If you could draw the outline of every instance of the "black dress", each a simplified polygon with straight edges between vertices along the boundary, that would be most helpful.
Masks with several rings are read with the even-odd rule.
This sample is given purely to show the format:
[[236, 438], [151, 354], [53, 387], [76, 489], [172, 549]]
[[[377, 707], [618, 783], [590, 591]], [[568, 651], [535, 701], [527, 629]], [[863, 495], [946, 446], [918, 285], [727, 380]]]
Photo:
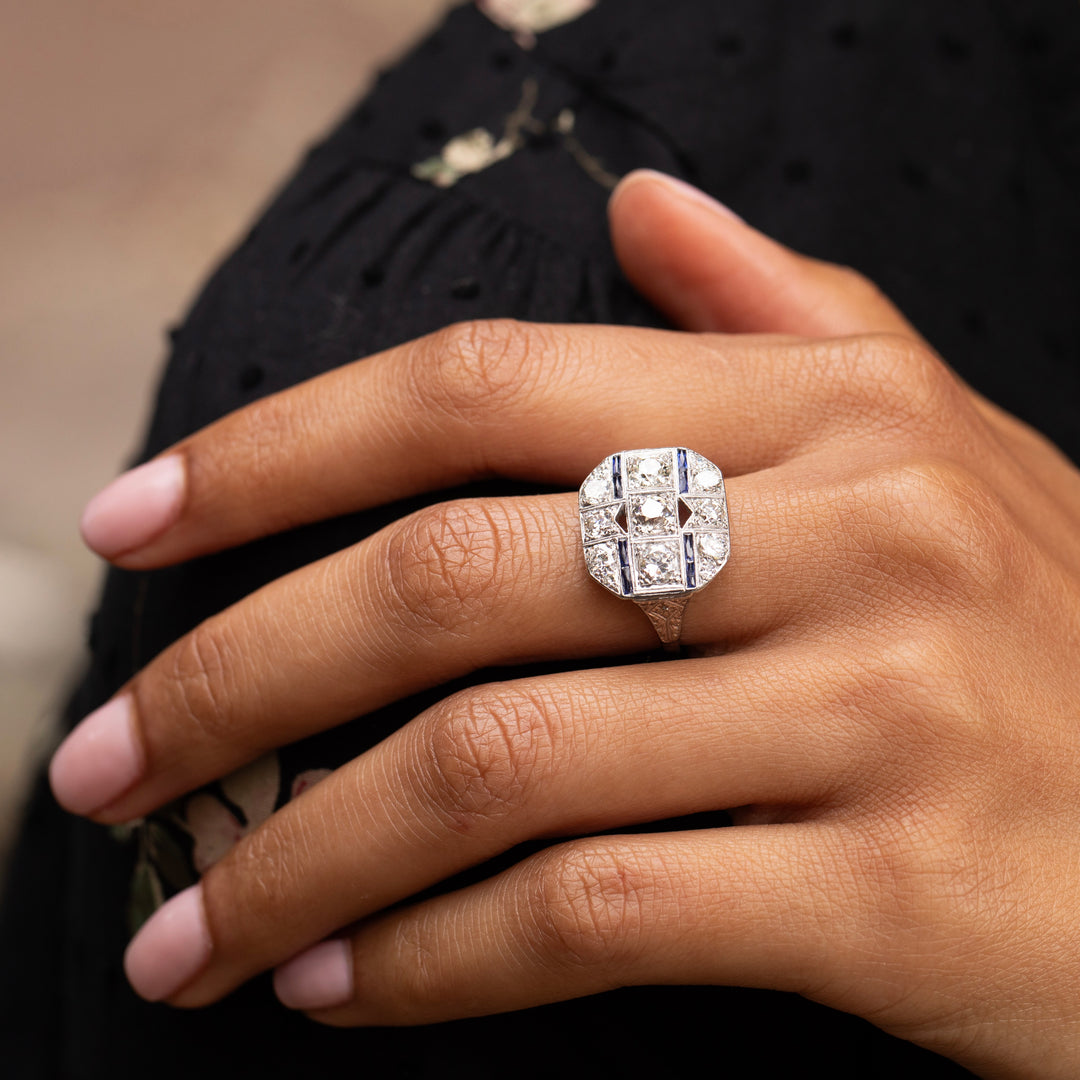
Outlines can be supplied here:
[[[1080, 6], [1067, 0], [604, 0], [594, 9], [529, 41], [509, 34], [472, 7], [457, 9], [312, 151], [178, 327], [139, 461], [261, 395], [457, 320], [475, 317], [664, 325], [620, 277], [609, 246], [604, 209], [612, 179], [639, 165], [679, 174], [720, 197], [753, 224], [799, 250], [859, 268], [878, 282], [967, 381], [1080, 456]], [[190, 875], [190, 850], [163, 819], [126, 838], [59, 811], [41, 775], [32, 791], [9, 878], [0, 927], [0, 1073], [9, 1079], [325, 1075], [334, 1067], [378, 1077], [615, 1076], [789, 1076], [817, 1070], [858, 1077], [967, 1075], [952, 1063], [887, 1036], [860, 1020], [779, 993], [719, 988], [635, 988], [512, 1014], [413, 1029], [326, 1030], [278, 1006], [264, 976], [208, 1010], [183, 1012], [137, 1000], [121, 973], [134, 875], [136, 908], [157, 888], [170, 893]], [[424, 501], [416, 500], [292, 532], [169, 569], [142, 574], [110, 570], [89, 631], [90, 663], [64, 714], [65, 729], [101, 703], [152, 656], [204, 618], [274, 577], [353, 542]], [[279, 804], [308, 770], [342, 764], [448, 691], [443, 687], [282, 751]], [[495, 481], [469, 491], [524, 492], [524, 486]], [[444, 888], [520, 859], [527, 847]], [[720, 823], [718, 815], [655, 827]], [[513, 152], [492, 161], [501, 139]]]

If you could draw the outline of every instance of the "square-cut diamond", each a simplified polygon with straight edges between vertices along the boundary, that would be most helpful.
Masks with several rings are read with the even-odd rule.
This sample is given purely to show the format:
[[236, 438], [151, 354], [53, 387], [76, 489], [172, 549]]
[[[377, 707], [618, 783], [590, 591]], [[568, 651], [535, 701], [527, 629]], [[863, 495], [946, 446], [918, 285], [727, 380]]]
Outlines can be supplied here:
[[636, 542], [632, 544], [632, 558], [635, 568], [638, 588], [646, 589], [672, 588], [679, 589], [684, 588], [682, 566], [680, 554], [680, 541], [676, 539]]
[[679, 531], [676, 495], [663, 493], [635, 495], [630, 497], [630, 515], [631, 534], [635, 536], [650, 536], [673, 535]]

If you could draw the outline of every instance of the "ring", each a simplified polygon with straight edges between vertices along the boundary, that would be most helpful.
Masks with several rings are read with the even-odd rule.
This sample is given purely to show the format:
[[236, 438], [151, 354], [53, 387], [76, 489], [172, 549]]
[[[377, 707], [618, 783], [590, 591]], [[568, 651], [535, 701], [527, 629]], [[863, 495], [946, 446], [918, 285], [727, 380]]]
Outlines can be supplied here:
[[725, 490], [721, 469], [700, 454], [680, 446], [658, 449], [623, 450], [608, 457], [590, 473], [579, 489], [579, 508], [584, 556], [590, 575], [611, 593], [635, 601], [645, 612], [664, 646], [677, 650], [686, 606], [692, 594], [708, 585], [727, 561], [730, 545]]

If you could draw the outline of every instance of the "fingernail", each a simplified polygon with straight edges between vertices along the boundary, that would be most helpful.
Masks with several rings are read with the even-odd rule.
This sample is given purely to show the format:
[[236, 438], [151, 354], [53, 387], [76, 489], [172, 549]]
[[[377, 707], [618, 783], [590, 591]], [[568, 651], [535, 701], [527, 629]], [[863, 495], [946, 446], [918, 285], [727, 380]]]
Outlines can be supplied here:
[[124, 958], [125, 971], [132, 988], [145, 1000], [158, 1001], [169, 997], [187, 983], [209, 962], [212, 952], [212, 944], [204, 909], [201, 884], [196, 884], [182, 891], [165, 903], [143, 926], [128, 946]]
[[290, 1009], [309, 1010], [335, 1007], [347, 1003], [353, 997], [353, 976], [351, 950], [346, 940], [334, 939], [316, 945], [277, 968], [274, 974], [274, 989], [281, 1003]]
[[613, 193], [612, 201], [619, 192], [641, 182], [659, 183], [666, 187], [671, 193], [728, 218], [745, 224], [744, 220], [729, 207], [704, 192], [700, 189], [678, 178], [650, 169], [638, 169], [624, 177]]
[[185, 472], [183, 460], [178, 453], [145, 463], [121, 475], [91, 499], [83, 511], [79, 527], [85, 543], [102, 557], [110, 558], [142, 547], [172, 524], [179, 512], [184, 494]]
[[64, 808], [75, 814], [87, 814], [108, 805], [130, 788], [143, 774], [145, 764], [143, 752], [135, 731], [134, 712], [130, 695], [124, 694], [113, 699], [83, 719], [67, 737], [53, 755], [49, 768], [49, 779], [55, 797]]

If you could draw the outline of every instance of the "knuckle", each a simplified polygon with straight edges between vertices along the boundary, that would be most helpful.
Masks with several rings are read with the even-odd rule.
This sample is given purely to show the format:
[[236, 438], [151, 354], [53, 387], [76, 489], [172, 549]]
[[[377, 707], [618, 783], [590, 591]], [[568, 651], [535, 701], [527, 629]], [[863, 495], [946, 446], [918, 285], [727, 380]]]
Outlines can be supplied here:
[[876, 938], [883, 934], [914, 933], [908, 947], [920, 954], [925, 946], [926, 932], [954, 920], [956, 904], [964, 891], [971, 897], [983, 885], [972, 873], [970, 827], [956, 814], [938, 814], [933, 817], [905, 814], [901, 821], [882, 820], [858, 829], [857, 842], [846, 846], [847, 869], [862, 884], [859, 893], [865, 910], [864, 931]]
[[513, 534], [506, 509], [492, 501], [464, 500], [441, 503], [424, 509], [408, 518], [389, 540], [385, 581], [393, 596], [395, 613], [407, 628], [428, 637], [433, 632], [458, 632], [474, 624], [507, 587]]
[[399, 919], [393, 929], [394, 980], [384, 997], [380, 1007], [400, 1020], [408, 1017], [422, 1016], [431, 1004], [440, 1000], [446, 993], [446, 972], [440, 961], [439, 930], [430, 913], [420, 907], [412, 912], [409, 917]]
[[455, 323], [433, 335], [425, 369], [416, 373], [421, 382], [418, 387], [426, 402], [469, 421], [506, 405], [527, 390], [538, 377], [542, 358], [549, 345], [551, 329], [511, 319], [492, 319]]
[[837, 385], [841, 408], [853, 405], [872, 419], [875, 438], [885, 429], [912, 429], [924, 435], [928, 427], [936, 433], [947, 433], [955, 427], [956, 412], [970, 409], [961, 385], [932, 349], [920, 341], [899, 333], [878, 333], [839, 340], [830, 345], [841, 354], [829, 358], [831, 371], [839, 369], [844, 373]]
[[213, 741], [229, 741], [230, 729], [228, 703], [232, 698], [230, 687], [235, 677], [230, 658], [236, 654], [219, 619], [212, 619], [198, 625], [169, 650], [162, 672], [162, 678], [153, 696], [164, 698], [164, 702], [154, 701], [147, 715], [166, 711], [174, 723], [190, 729], [186, 734]]
[[524, 806], [542, 768], [552, 760], [555, 739], [552, 718], [544, 702], [533, 695], [510, 687], [488, 686], [482, 691], [465, 691], [448, 700], [433, 716], [428, 732], [427, 758], [430, 764], [429, 796], [440, 813], [457, 831], [472, 831], [478, 824], [505, 817]]
[[[956, 752], [966, 757], [982, 740], [974, 737], [985, 708], [977, 686], [963, 675], [969, 644], [962, 630], [944, 620], [922, 620], [902, 632], [891, 635], [860, 660], [846, 686], [838, 693], [839, 710], [855, 716], [859, 726], [879, 734], [888, 733], [888, 746], [905, 746], [908, 756], [919, 759], [920, 767], [907, 769], [903, 788], [918, 786], [924, 778], [956, 763]], [[901, 789], [872, 786], [873, 798], [893, 798], [901, 795]], [[876, 736], [867, 745], [880, 746]]]
[[569, 844], [553, 850], [540, 862], [527, 916], [527, 932], [532, 950], [542, 959], [559, 967], [590, 968], [598, 964], [610, 967], [631, 961], [644, 946], [648, 877], [631, 853], [587, 844]]
[[907, 460], [874, 473], [869, 480], [868, 498], [876, 524], [870, 531], [870, 542], [896, 562], [910, 586], [927, 585], [938, 602], [944, 594], [977, 604], [1002, 595], [1022, 556], [1022, 538], [1009, 508], [984, 479], [960, 463], [946, 459]]
[[228, 941], [246, 938], [252, 926], [266, 926], [269, 913], [280, 912], [283, 897], [303, 895], [309, 886], [303, 870], [317, 859], [320, 842], [315, 830], [308, 828], [294, 815], [276, 814], [240, 839], [204, 875], [208, 915]]
[[844, 291], [858, 299], [875, 300], [885, 300], [884, 294], [874, 281], [854, 267], [846, 264], [829, 264], [824, 264], [835, 273], [840, 288]]

